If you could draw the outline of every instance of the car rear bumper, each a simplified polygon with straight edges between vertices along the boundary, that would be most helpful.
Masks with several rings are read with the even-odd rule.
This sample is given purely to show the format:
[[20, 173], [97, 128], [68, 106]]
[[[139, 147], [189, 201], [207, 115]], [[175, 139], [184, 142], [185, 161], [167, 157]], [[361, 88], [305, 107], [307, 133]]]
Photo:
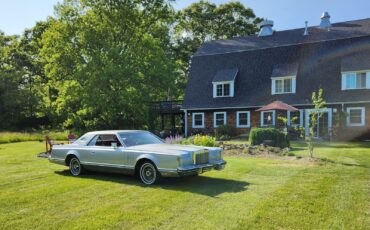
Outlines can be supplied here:
[[188, 176], [200, 174], [211, 170], [221, 170], [225, 169], [226, 161], [222, 160], [217, 162], [199, 165], [194, 165], [186, 167], [181, 167], [175, 170], [159, 170], [162, 176], [167, 177], [175, 177]]

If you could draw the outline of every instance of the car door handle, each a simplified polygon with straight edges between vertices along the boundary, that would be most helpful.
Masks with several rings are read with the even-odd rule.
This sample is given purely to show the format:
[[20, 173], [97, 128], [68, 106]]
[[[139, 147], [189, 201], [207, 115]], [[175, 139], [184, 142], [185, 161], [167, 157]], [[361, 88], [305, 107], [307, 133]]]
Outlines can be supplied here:
[[93, 155], [95, 154], [95, 151], [93, 151], [89, 152]]

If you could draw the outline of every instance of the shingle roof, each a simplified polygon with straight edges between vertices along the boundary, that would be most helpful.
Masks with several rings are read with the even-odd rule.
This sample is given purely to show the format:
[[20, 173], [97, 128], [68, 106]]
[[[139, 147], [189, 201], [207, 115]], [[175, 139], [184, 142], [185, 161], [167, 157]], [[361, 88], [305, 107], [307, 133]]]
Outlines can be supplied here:
[[231, 81], [234, 81], [238, 72], [238, 70], [237, 68], [234, 68], [230, 69], [224, 69], [217, 71], [217, 72], [215, 76], [212, 81], [213, 82]]
[[364, 52], [360, 52], [352, 55], [347, 56], [342, 58], [341, 67], [341, 71], [344, 72], [348, 71], [365, 70], [370, 70], [370, 56], [368, 53]]
[[[370, 59], [370, 19], [350, 22], [340, 23], [342, 30], [335, 29], [338, 25], [333, 27], [331, 31], [320, 31], [329, 34], [334, 31], [341, 31], [341, 37], [349, 37], [344, 39], [335, 39], [311, 43], [275, 46], [279, 44], [290, 44], [293, 39], [289, 37], [295, 31], [279, 32], [270, 37], [245, 39], [247, 47], [251, 40], [262, 39], [262, 45], [257, 45], [251, 50], [240, 52], [227, 52], [215, 55], [199, 55], [193, 57], [186, 89], [183, 109], [196, 110], [230, 108], [241, 108], [260, 107], [275, 101], [279, 100], [294, 106], [310, 104], [312, 92], [324, 88], [324, 99], [329, 103], [363, 102], [370, 101], [370, 90], [366, 89], [341, 91], [341, 78], [342, 64], [348, 63], [349, 68], [363, 68], [362, 61], [366, 64], [366, 60]], [[296, 94], [281, 94], [271, 95], [271, 77], [274, 71], [279, 72], [286, 67], [290, 72], [297, 63]], [[213, 88], [212, 81], [219, 70], [238, 68], [238, 73], [235, 82], [233, 97], [213, 98]], [[369, 36], [358, 36], [360, 32], [352, 32], [356, 29]], [[350, 59], [351, 56], [357, 56], [360, 52], [363, 57]], [[301, 30], [294, 36], [304, 37]], [[274, 47], [269, 49], [256, 49], [262, 47]], [[267, 44], [267, 39], [271, 40], [272, 44]], [[317, 36], [311, 31], [311, 37]], [[360, 26], [367, 27], [367, 32]], [[241, 42], [239, 47], [245, 47]], [[284, 42], [283, 37], [289, 41]], [[280, 36], [276, 40], [274, 36]], [[219, 48], [225, 49], [224, 45]]]
[[275, 101], [271, 103], [260, 108], [255, 111], [264, 111], [275, 110], [292, 111], [298, 111], [298, 109], [281, 101]]
[[297, 63], [285, 63], [283, 64], [276, 64], [273, 69], [271, 77], [278, 77], [291, 76], [295, 76], [297, 75], [298, 67], [299, 64]]
[[370, 35], [370, 18], [367, 19], [357, 20], [332, 24], [330, 31], [316, 27], [308, 27], [309, 35], [307, 36], [303, 36], [304, 32], [304, 28], [282, 31], [274, 32], [273, 36], [260, 37], [253, 35], [245, 37], [238, 37], [226, 40], [218, 40], [204, 43], [194, 56], [210, 55], [217, 54], [246, 51], [276, 47], [278, 47], [299, 44], [304, 44], [316, 42], [333, 40], [357, 37], [366, 36]]

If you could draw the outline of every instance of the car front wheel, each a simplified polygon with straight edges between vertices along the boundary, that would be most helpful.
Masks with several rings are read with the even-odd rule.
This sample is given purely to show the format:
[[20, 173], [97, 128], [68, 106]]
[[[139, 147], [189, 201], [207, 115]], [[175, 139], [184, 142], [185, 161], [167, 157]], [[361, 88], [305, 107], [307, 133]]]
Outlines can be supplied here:
[[150, 162], [144, 162], [140, 167], [139, 174], [140, 178], [143, 183], [147, 185], [151, 185], [154, 184], [160, 180], [160, 174], [157, 170], [154, 164]]
[[74, 176], [78, 176], [82, 173], [82, 169], [83, 170], [81, 165], [79, 159], [75, 157], [73, 157], [70, 161], [69, 165], [70, 171], [70, 173]]

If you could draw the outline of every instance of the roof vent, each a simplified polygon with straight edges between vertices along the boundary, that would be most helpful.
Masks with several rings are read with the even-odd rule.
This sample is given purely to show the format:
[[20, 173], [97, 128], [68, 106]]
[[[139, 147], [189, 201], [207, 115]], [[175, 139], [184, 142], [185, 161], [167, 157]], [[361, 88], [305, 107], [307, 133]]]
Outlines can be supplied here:
[[321, 17], [321, 19], [320, 28], [325, 29], [326, 29], [330, 30], [331, 24], [330, 20], [330, 16], [328, 12], [324, 12]]
[[308, 26], [308, 21], [305, 21], [305, 27], [304, 36], [305, 36], [309, 35]]
[[258, 35], [260, 37], [266, 36], [270, 36], [273, 35], [273, 30], [272, 28], [274, 24], [275, 23], [271, 20], [264, 19], [259, 25], [260, 27], [260, 31]]

